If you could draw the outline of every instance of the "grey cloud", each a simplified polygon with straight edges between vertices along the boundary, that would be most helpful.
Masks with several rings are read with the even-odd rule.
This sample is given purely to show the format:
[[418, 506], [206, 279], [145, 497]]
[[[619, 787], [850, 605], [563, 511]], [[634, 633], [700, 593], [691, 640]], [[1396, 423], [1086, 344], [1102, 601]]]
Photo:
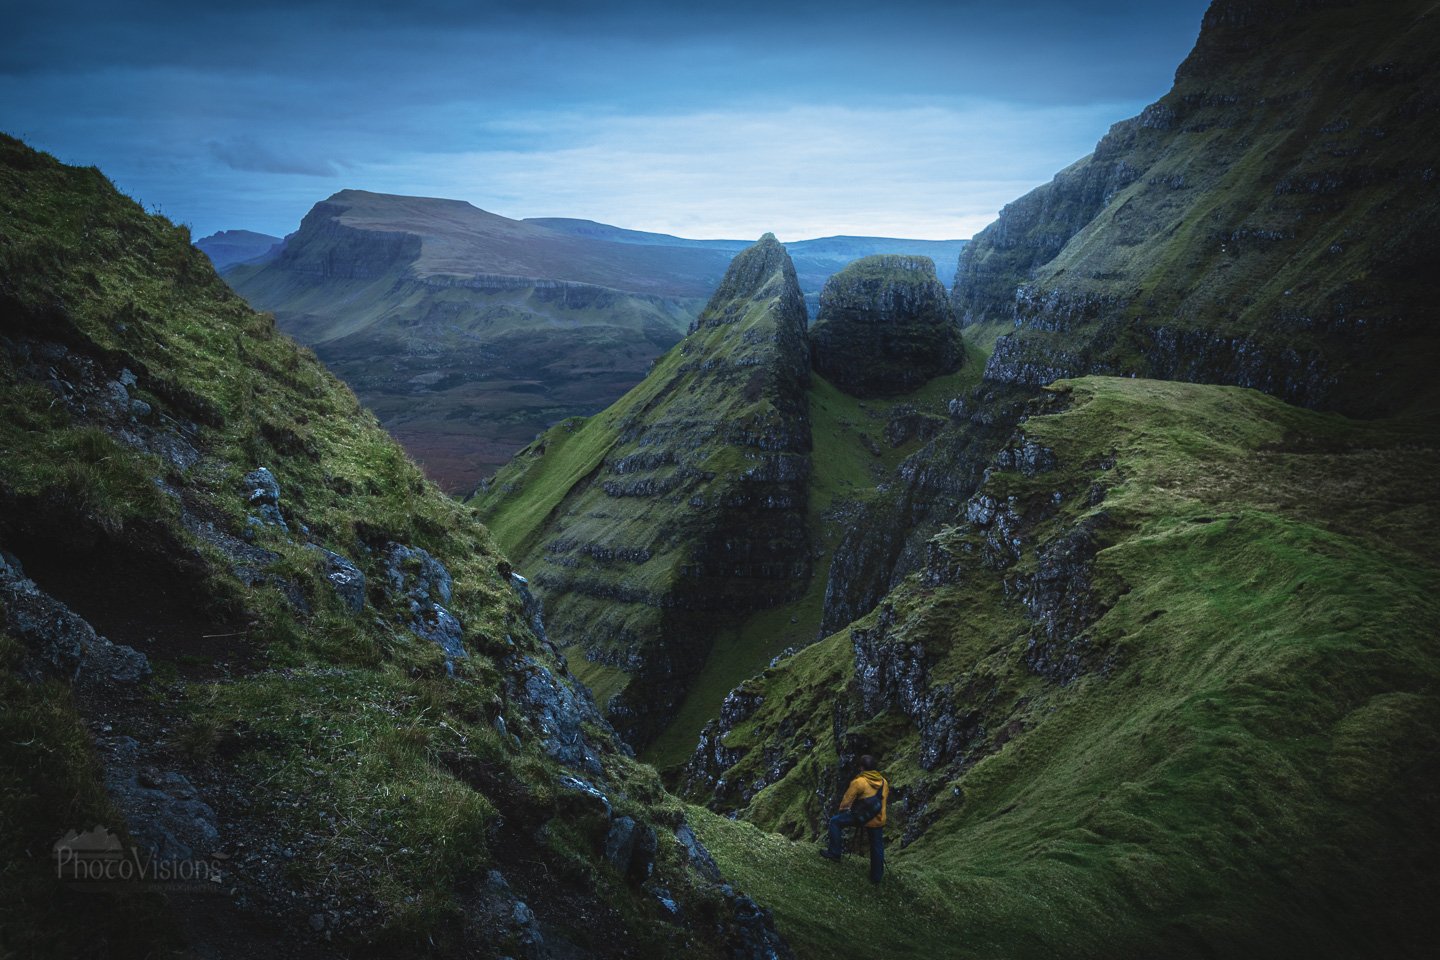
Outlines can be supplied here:
[[317, 159], [282, 154], [248, 137], [233, 137], [223, 141], [208, 141], [206, 146], [212, 156], [226, 166], [237, 171], [327, 177], [336, 176], [338, 171], [334, 162], [326, 159]]

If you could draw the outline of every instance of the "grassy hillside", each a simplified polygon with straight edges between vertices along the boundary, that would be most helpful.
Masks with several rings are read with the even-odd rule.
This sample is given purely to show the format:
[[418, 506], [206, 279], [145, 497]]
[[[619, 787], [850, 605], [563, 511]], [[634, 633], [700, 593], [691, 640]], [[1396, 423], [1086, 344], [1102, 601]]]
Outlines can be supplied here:
[[539, 432], [564, 417], [594, 412], [639, 382], [652, 359], [679, 340], [726, 269], [729, 252], [656, 249], [576, 237], [487, 213], [462, 202], [343, 191], [313, 208], [277, 258], [229, 270], [226, 278], [252, 305], [275, 313], [282, 329], [316, 350], [327, 366], [349, 384], [432, 476], [451, 492], [467, 493]]
[[1436, 408], [1428, 360], [1437, 354], [1434, 286], [1428, 265], [1440, 257], [1440, 181], [1433, 175], [1440, 15], [1424, 0], [1274, 6], [1243, 0], [1218, 0], [1210, 9], [1194, 52], [1180, 68], [1172, 91], [1136, 118], [1115, 125], [1092, 154], [1012, 205], [964, 251], [955, 283], [956, 304], [969, 322], [1014, 321], [1018, 328], [997, 345], [987, 377], [1036, 387], [1061, 376], [1109, 373], [1245, 385], [1300, 403], [1367, 415]]
[[[931, 956], [1422, 955], [1434, 936], [1436, 781], [1440, 608], [1433, 594], [1439, 558], [1431, 536], [1440, 506], [1430, 480], [1440, 462], [1433, 421], [1362, 423], [1296, 409], [1248, 390], [1093, 378], [1056, 385], [1065, 402], [1023, 424], [1024, 439], [1054, 452], [1052, 469], [994, 471], [971, 504], [1009, 504], [1014, 517], [1003, 537], [981, 509], [935, 540], [933, 561], [864, 622], [779, 664], [745, 689], [764, 699], [723, 741], [745, 757], [726, 775], [742, 783], [788, 762], [789, 772], [756, 795], [741, 813], [751, 823], [802, 839], [796, 844], [720, 818], [700, 821], [700, 832], [722, 863], [774, 903], [781, 926], [804, 956], [863, 956], [874, 939]], [[859, 879], [859, 867], [833, 868], [807, 843], [836, 785], [835, 757], [875, 750], [898, 790], [889, 829], [893, 887], [875, 899], [834, 890]], [[857, 923], [869, 932], [863, 944], [847, 934]]]
[[804, 309], [789, 258], [770, 235], [738, 256], [689, 336], [659, 361], [642, 383], [603, 413], [584, 422], [565, 422], [522, 451], [475, 502], [545, 598], [552, 634], [571, 649], [576, 668], [639, 746], [649, 741], [673, 713], [706, 656], [716, 628], [746, 613], [792, 601], [807, 589], [811, 559], [805, 520], [811, 444], [805, 389], [809, 374]]
[[921, 454], [925, 438], [917, 433], [892, 444], [885, 432], [896, 418], [908, 416], [911, 409], [938, 422], [945, 414], [948, 401], [973, 389], [983, 371], [986, 354], [971, 351], [961, 371], [935, 378], [914, 393], [876, 403], [849, 396], [819, 376], [813, 374], [808, 398], [813, 442], [813, 467], [809, 481], [807, 527], [812, 533], [816, 565], [804, 594], [793, 602], [753, 614], [721, 629], [679, 712], [642, 758], [673, 778], [689, 758], [705, 725], [718, 716], [726, 695], [787, 651], [806, 647], [816, 639], [836, 551], [865, 504], [887, 500], [891, 495], [888, 482], [907, 457]]
[[[741, 926], [736, 898], [694, 872], [672, 832], [683, 814], [651, 771], [630, 761], [538, 631], [504, 560], [470, 510], [437, 491], [340, 382], [227, 288], [181, 227], [145, 213], [94, 169], [70, 168], [7, 137], [0, 138], [0, 668], [0, 924], [6, 956], [164, 956], [173, 944], [212, 957], [519, 953], [541, 935], [555, 949], [614, 955], [727, 954], [764, 933], [763, 915]], [[176, 861], [202, 860], [224, 880], [208, 892], [72, 892], [56, 879], [50, 848], [64, 833], [100, 825]], [[651, 842], [605, 854], [624, 816]]]

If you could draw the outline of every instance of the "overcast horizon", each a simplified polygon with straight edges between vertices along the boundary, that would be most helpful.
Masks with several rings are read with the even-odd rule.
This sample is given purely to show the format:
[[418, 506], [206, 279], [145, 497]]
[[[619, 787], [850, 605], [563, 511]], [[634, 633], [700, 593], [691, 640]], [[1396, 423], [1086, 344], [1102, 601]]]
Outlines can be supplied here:
[[124, 191], [203, 236], [226, 228], [288, 234], [314, 203], [344, 188], [459, 199], [507, 217], [574, 217], [695, 238], [751, 239], [768, 230], [787, 240], [843, 234], [965, 239], [989, 223], [1003, 206], [1089, 152], [1108, 128], [1163, 95], [1197, 34], [1206, 0], [972, 3], [800, 3], [777, 10], [749, 0], [694, 12], [641, 0], [601, 8], [565, 1], [523, 5], [429, 0], [398, 10], [364, 0], [291, 3], [258, 0], [242, 9], [200, 10], [168, 2], [129, 3], [121, 10], [90, 0], [63, 1], [6, 14], [10, 28], [0, 42], [0, 128], [70, 163], [98, 166]]

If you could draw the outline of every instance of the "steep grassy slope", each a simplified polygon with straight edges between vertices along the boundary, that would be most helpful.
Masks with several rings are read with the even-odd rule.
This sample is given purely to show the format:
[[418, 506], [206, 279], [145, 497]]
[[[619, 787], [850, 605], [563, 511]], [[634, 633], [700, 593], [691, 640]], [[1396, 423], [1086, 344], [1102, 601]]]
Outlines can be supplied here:
[[670, 779], [680, 775], [706, 725], [719, 715], [726, 696], [734, 687], [763, 670], [774, 658], [814, 643], [825, 614], [833, 563], [868, 505], [893, 502], [894, 492], [889, 481], [906, 460], [926, 457], [929, 440], [945, 421], [950, 401], [974, 388], [984, 368], [985, 354], [969, 353], [961, 371], [933, 379], [918, 391], [879, 403], [861, 401], [813, 374], [808, 398], [813, 446], [806, 524], [814, 547], [815, 569], [804, 594], [790, 603], [761, 611], [722, 626], [680, 709], [659, 737], [640, 755]]
[[585, 660], [577, 667], [606, 705], [609, 715], [640, 746], [652, 739], [679, 705], [688, 684], [703, 663], [717, 626], [725, 619], [792, 600], [806, 589], [812, 562], [805, 521], [811, 440], [805, 389], [809, 372], [804, 310], [789, 257], [770, 234], [736, 259], [690, 335], [660, 361], [640, 385], [603, 413], [582, 423], [563, 423], [523, 451], [476, 502], [505, 545], [534, 579], [543, 596], [552, 633]]
[[[698, 872], [674, 832], [683, 814], [650, 771], [632, 762], [569, 675], [489, 536], [468, 509], [438, 492], [337, 379], [225, 287], [183, 229], [145, 213], [93, 169], [68, 168], [8, 137], [0, 138], [0, 669], [0, 927], [7, 956], [161, 956], [173, 942], [213, 957], [534, 953], [541, 938], [554, 949], [609, 955], [727, 955], [768, 944], [763, 913]], [[50, 849], [65, 833], [98, 825], [167, 862], [202, 863], [219, 881], [198, 892], [136, 885], [113, 894], [72, 891], [56, 877]]]
[[1082, 373], [1116, 373], [1251, 386], [1297, 403], [1371, 415], [1406, 409], [1433, 409], [1437, 398], [1428, 366], [1439, 351], [1430, 264], [1440, 260], [1440, 188], [1434, 147], [1440, 127], [1440, 69], [1433, 54], [1440, 39], [1440, 14], [1425, 0], [1275, 4], [1243, 0], [1217, 0], [1208, 11], [1196, 49], [1177, 72], [1174, 89], [1136, 118], [1116, 124], [1092, 154], [1012, 205], [963, 252], [953, 297], [966, 322], [1014, 322], [1016, 329], [996, 345], [987, 378], [1033, 386]]
[[[776, 905], [780, 925], [803, 956], [868, 956], [877, 940], [900, 952], [937, 956], [1422, 956], [1434, 942], [1440, 725], [1436, 526], [1440, 507], [1432, 482], [1440, 460], [1433, 419], [1359, 423], [1295, 408], [1248, 390], [1149, 381], [1090, 378], [1058, 385], [1055, 399], [1032, 414], [953, 528], [934, 539], [930, 562], [864, 621], [768, 669], [727, 702], [725, 730], [695, 766], [697, 788], [755, 825], [700, 818], [696, 826], [721, 863]], [[819, 861], [811, 844], [788, 842], [755, 826], [807, 839], [836, 795], [838, 764], [875, 751], [895, 783], [888, 885], [878, 896], [848, 894], [861, 872]]]

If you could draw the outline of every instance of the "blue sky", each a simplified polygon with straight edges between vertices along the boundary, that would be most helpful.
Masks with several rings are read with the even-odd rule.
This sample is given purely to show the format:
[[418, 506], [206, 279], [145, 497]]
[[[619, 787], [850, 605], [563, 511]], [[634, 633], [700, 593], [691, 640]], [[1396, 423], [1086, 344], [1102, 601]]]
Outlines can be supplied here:
[[417, 0], [402, 6], [358, 0], [260, 1], [212, 9], [170, 2], [53, 0], [19, 9], [8, 3], [0, 38], [0, 128], [71, 163], [98, 165], [126, 192], [203, 235], [228, 227], [288, 233], [313, 203], [344, 187], [457, 198], [507, 216], [572, 216], [693, 237], [753, 237], [772, 229], [784, 240], [845, 233], [936, 238], [968, 237], [993, 219], [1000, 207], [1088, 152], [1107, 128], [1162, 95], [1197, 34], [1206, 0], [870, 2], [721, 2], [690, 10], [681, 3]]

